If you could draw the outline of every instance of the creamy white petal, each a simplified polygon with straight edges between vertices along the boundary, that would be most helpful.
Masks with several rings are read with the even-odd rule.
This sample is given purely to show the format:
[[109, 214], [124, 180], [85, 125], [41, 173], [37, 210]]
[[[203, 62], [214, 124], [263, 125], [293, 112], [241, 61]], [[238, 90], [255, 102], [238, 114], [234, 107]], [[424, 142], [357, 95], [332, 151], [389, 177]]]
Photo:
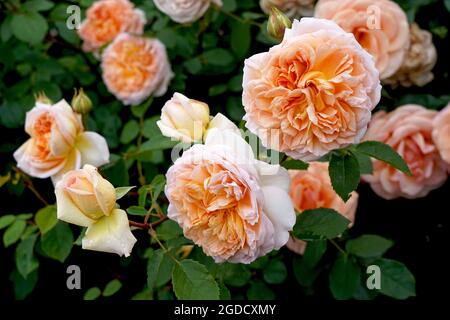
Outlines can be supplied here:
[[289, 191], [290, 183], [290, 177], [287, 170], [279, 165], [272, 165], [262, 161], [257, 161], [256, 165], [258, 172], [260, 176], [261, 186], [274, 186], [278, 187], [287, 192]]
[[109, 163], [109, 158], [110, 154], [107, 143], [104, 137], [94, 132], [84, 132], [78, 136], [76, 143], [76, 147], [79, 151], [81, 155], [81, 164], [89, 164], [98, 167], [105, 164]]
[[126, 212], [120, 209], [114, 209], [110, 216], [106, 216], [100, 219], [94, 224], [87, 229], [85, 236], [82, 240], [82, 248], [84, 249], [118, 254], [120, 256], [125, 255], [127, 258], [130, 254], [134, 245], [137, 241], [131, 232]]
[[275, 249], [278, 249], [287, 243], [289, 237], [289, 233], [294, 227], [296, 220], [296, 216], [291, 199], [288, 193], [280, 188], [272, 186], [266, 186], [262, 188], [264, 196], [264, 206], [263, 211], [270, 219], [274, 227], [274, 231]]

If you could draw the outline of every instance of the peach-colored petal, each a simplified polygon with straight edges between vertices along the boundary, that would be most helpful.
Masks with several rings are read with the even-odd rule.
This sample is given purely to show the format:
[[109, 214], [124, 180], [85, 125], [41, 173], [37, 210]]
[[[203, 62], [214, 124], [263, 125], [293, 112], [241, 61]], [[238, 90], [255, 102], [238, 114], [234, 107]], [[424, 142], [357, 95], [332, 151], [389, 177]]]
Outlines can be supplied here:
[[86, 18], [82, 23], [78, 32], [79, 35], [83, 41], [83, 50], [96, 52], [104, 45], [111, 41], [122, 32], [128, 32], [140, 35], [143, 33], [144, 26], [146, 22], [145, 13], [139, 9], [135, 9], [133, 3], [128, 0], [100, 0], [95, 2], [86, 12]]
[[[219, 262], [250, 263], [258, 257], [284, 245], [295, 222], [295, 215], [288, 195], [284, 187], [284, 179], [261, 179], [258, 166], [259, 162], [254, 158], [251, 148], [242, 137], [233, 132], [227, 132], [213, 128], [208, 134], [205, 145], [196, 144], [183, 154], [167, 172], [167, 182], [165, 192], [169, 200], [168, 217], [178, 222], [187, 237], [203, 248], [204, 252]], [[275, 172], [285, 170], [277, 167]]]
[[410, 177], [396, 170], [387, 164], [377, 160], [373, 160], [374, 170], [373, 175], [368, 175], [363, 178], [369, 182], [375, 193], [388, 200], [400, 197], [412, 199], [426, 196], [432, 190], [442, 185], [447, 180], [447, 166], [440, 156], [436, 139], [432, 139], [433, 128], [439, 127], [436, 123], [436, 111], [430, 110], [418, 105], [404, 105], [389, 113], [382, 112], [375, 114], [364, 139], [379, 141], [390, 145], [401, 155], [408, 165], [414, 176]]
[[332, 150], [360, 141], [364, 134], [371, 116], [371, 111], [379, 101], [381, 89], [378, 72], [371, 57], [355, 39], [353, 35], [345, 32], [335, 23], [326, 19], [304, 18], [300, 21], [294, 20], [291, 29], [286, 29], [283, 41], [266, 52], [255, 55], [245, 61], [243, 83], [243, 102], [245, 109], [246, 127], [260, 138], [264, 146], [285, 153], [293, 158], [310, 161], [319, 158]]
[[409, 25], [406, 15], [396, 2], [389, 0], [319, 0], [315, 8], [315, 17], [328, 19], [334, 21], [346, 31], [353, 33], [358, 41], [374, 58], [377, 67], [380, 73], [380, 78], [385, 79], [391, 76], [401, 67], [408, 49], [410, 40], [409, 31]]
[[125, 104], [130, 105], [135, 105], [140, 103], [151, 95], [160, 96], [166, 92], [169, 83], [173, 76], [165, 47], [158, 39], [153, 39], [135, 36], [126, 33], [122, 33], [103, 51], [101, 67], [103, 72], [103, 79], [109, 91]]

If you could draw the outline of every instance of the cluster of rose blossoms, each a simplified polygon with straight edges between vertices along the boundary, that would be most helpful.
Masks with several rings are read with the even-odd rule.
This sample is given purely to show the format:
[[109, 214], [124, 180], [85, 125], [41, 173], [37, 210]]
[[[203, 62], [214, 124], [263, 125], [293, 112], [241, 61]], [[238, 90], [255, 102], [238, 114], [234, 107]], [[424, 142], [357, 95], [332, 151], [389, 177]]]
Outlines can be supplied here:
[[[286, 170], [279, 165], [258, 160], [234, 123], [220, 113], [212, 118], [207, 104], [176, 93], [162, 108], [161, 119], [157, 124], [164, 136], [187, 143], [195, 143], [168, 169], [165, 193], [169, 201], [168, 216], [182, 227], [185, 236], [193, 241], [218, 262], [250, 263], [260, 256], [285, 245], [299, 254], [304, 253], [305, 243], [289, 236], [298, 214], [305, 210], [323, 207], [336, 209], [353, 223], [359, 195], [355, 192], [345, 204], [333, 189], [328, 174], [328, 164], [316, 161], [331, 151], [366, 140], [376, 140], [390, 145], [403, 157], [411, 170], [413, 176], [408, 176], [375, 159], [373, 175], [363, 177], [376, 193], [385, 199], [423, 197], [446, 181], [450, 165], [450, 105], [439, 113], [417, 105], [402, 106], [389, 113], [377, 112], [372, 118], [372, 111], [380, 101], [381, 81], [391, 79], [402, 67], [411, 47], [409, 28], [405, 13], [394, 2], [387, 0], [320, 0], [315, 9], [315, 18], [295, 19], [291, 28], [286, 29], [282, 41], [267, 52], [254, 55], [245, 61], [243, 83], [243, 103], [245, 110], [246, 127], [260, 138], [265, 147], [282, 152], [294, 159], [310, 161], [308, 170]], [[94, 132], [84, 132], [80, 117], [64, 100], [54, 105], [39, 102], [27, 115], [26, 131], [31, 137], [14, 155], [20, 169], [32, 176], [40, 178], [52, 177], [55, 184], [58, 219], [88, 228], [82, 242], [83, 248], [129, 255], [136, 240], [131, 232], [126, 212], [118, 208], [114, 187], [97, 172], [96, 168], [108, 162], [109, 152], [105, 139]], [[100, 56], [104, 82], [110, 91], [125, 104], [138, 104], [150, 96], [160, 96], [166, 93], [172, 74], [164, 46], [159, 40], [142, 37], [145, 15], [127, 0], [101, 0], [94, 3], [87, 13], [79, 33], [84, 42], [83, 49]], [[199, 19], [212, 3], [220, 7], [221, 1], [195, 0], [154, 1], [155, 5], [178, 23], [187, 23]], [[292, 16], [312, 11], [314, 1], [296, 0], [260, 0], [264, 11], [274, 4]], [[370, 6], [381, 7], [379, 29], [370, 29], [367, 24], [367, 10]], [[424, 79], [423, 73], [417, 72], [415, 79]]]

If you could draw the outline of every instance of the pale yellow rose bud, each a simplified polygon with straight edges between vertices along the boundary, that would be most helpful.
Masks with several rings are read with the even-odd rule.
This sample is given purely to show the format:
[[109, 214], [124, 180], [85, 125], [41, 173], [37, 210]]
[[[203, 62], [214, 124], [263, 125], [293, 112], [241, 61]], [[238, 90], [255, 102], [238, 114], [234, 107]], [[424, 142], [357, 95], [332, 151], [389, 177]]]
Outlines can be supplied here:
[[196, 141], [201, 141], [210, 119], [209, 114], [209, 108], [207, 104], [196, 100], [190, 99], [179, 93], [175, 93], [173, 97], [162, 107], [161, 120], [157, 122], [157, 124], [163, 135], [183, 142], [190, 143]]
[[280, 40], [283, 38], [284, 34], [286, 28], [291, 28], [292, 24], [291, 20], [282, 12], [278, 9], [276, 7], [272, 7], [268, 22], [267, 29], [268, 33], [273, 37]]
[[98, 173], [96, 168], [90, 165], [86, 165], [81, 169], [71, 171], [64, 175], [62, 179], [55, 185], [55, 190], [57, 201], [57, 215], [59, 219], [67, 222], [82, 226], [90, 226], [104, 216], [109, 216], [114, 208], [116, 200], [115, 189], [111, 183], [105, 179]]
[[54, 103], [46, 96], [45, 92], [41, 91], [39, 91], [39, 92], [35, 94], [35, 101], [44, 104], [51, 105]]
[[73, 97], [71, 102], [73, 110], [78, 113], [82, 114], [86, 114], [90, 112], [92, 108], [92, 102], [89, 97], [85, 94], [83, 88], [80, 88], [78, 92], [75, 88], [75, 93]]

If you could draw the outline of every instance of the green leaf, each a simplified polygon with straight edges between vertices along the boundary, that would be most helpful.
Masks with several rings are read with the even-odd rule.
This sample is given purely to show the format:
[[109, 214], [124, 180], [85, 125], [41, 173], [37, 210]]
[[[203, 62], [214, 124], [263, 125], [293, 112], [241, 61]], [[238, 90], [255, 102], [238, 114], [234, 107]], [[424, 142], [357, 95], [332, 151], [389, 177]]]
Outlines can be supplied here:
[[0, 230], [7, 227], [12, 224], [15, 220], [15, 216], [13, 215], [5, 215], [0, 217]]
[[231, 48], [235, 54], [238, 59], [244, 58], [247, 54], [250, 48], [251, 41], [250, 26], [249, 24], [240, 22], [236, 20], [231, 20], [231, 38], [230, 42]]
[[161, 135], [160, 129], [159, 128], [156, 123], [160, 118], [159, 116], [155, 116], [145, 120], [143, 126], [143, 136], [149, 139], [155, 136], [157, 136]]
[[46, 0], [32, 0], [25, 2], [23, 5], [23, 7], [29, 11], [46, 11], [51, 9], [54, 5], [54, 3], [50, 1]]
[[307, 210], [298, 215], [296, 223], [293, 230], [295, 237], [301, 238], [303, 234], [310, 234], [314, 236], [324, 237], [330, 239], [337, 237], [345, 231], [350, 222], [350, 221], [333, 209], [325, 208], [318, 208], [320, 209]]
[[346, 202], [350, 197], [350, 193], [356, 189], [359, 183], [360, 179], [360, 174], [359, 165], [358, 161], [354, 155], [350, 153], [340, 154], [333, 153], [330, 160], [329, 165], [329, 173], [331, 181], [333, 188], [340, 197]]
[[149, 258], [147, 265], [147, 284], [148, 288], [153, 289], [157, 288], [166, 284], [170, 279], [173, 271], [174, 261], [168, 256], [160, 249], [157, 250], [152, 252]]
[[89, 289], [84, 293], [83, 300], [94, 300], [101, 296], [101, 290], [97, 287], [93, 287]]
[[208, 272], [205, 266], [195, 261], [187, 259], [176, 264], [173, 270], [172, 277], [173, 289], [178, 299], [187, 300], [219, 300], [219, 288], [217, 283], [214, 279]]
[[33, 217], [33, 214], [20, 214], [16, 216], [16, 219], [19, 220], [27, 220]]
[[307, 170], [309, 166], [309, 164], [300, 160], [286, 160], [281, 163], [282, 166], [287, 169], [302, 170]]
[[305, 250], [305, 252], [302, 259], [304, 263], [308, 266], [312, 268], [316, 266], [326, 251], [327, 247], [327, 241], [325, 240], [319, 240], [315, 241], [311, 241], [307, 243]]
[[115, 188], [116, 198], [116, 200], [118, 200], [125, 196], [131, 189], [135, 188], [135, 186], [128, 186], [124, 187], [119, 187]]
[[131, 106], [131, 110], [133, 115], [138, 118], [139, 118], [143, 117], [146, 112], [153, 102], [153, 96], [146, 100], [146, 101], [139, 105], [135, 105]]
[[393, 246], [394, 242], [377, 235], [363, 235], [358, 238], [349, 240], [348, 240], [346, 244], [346, 248], [348, 252], [362, 258], [368, 258], [381, 257], [389, 248]]
[[35, 218], [35, 222], [39, 229], [42, 234], [44, 234], [51, 230], [57, 223], [58, 222], [57, 217], [57, 215], [56, 206], [53, 205], [42, 208], [36, 214]]
[[160, 174], [160, 175], [155, 176], [150, 185], [151, 189], [150, 188], [151, 196], [153, 201], [156, 201], [161, 193], [164, 189], [166, 181], [165, 176]]
[[220, 84], [210, 87], [208, 92], [209, 96], [217, 96], [225, 92], [226, 92], [227, 88], [228, 88], [227, 85], [223, 84]]
[[444, 0], [444, 3], [447, 10], [448, 11], [450, 12], [450, 0]]
[[128, 121], [123, 128], [120, 138], [121, 143], [123, 144], [127, 144], [134, 140], [139, 134], [140, 128], [139, 123], [135, 120], [134, 119]]
[[413, 275], [408, 269], [405, 265], [400, 262], [394, 260], [384, 259], [380, 259], [374, 264], [379, 266], [381, 270], [381, 285], [380, 292], [385, 295], [392, 297], [396, 299], [405, 299], [416, 295], [415, 286], [415, 280]]
[[306, 263], [304, 258], [296, 257], [295, 257], [293, 261], [293, 265], [294, 275], [298, 283], [302, 286], [307, 288], [312, 286], [314, 282], [320, 273], [320, 269], [318, 268], [311, 267], [308, 263]]
[[14, 15], [12, 19], [11, 24], [12, 31], [15, 37], [22, 41], [26, 42], [30, 44], [35, 45], [42, 42], [48, 30], [48, 26], [47, 22], [43, 16], [36, 12], [31, 11], [24, 14], [20, 14]]
[[30, 273], [26, 279], [21, 276], [20, 273], [15, 270], [14, 270], [10, 276], [10, 280], [13, 281], [14, 285], [14, 290], [15, 298], [18, 300], [22, 300], [24, 299], [33, 291], [38, 279], [38, 274], [37, 270], [35, 270], [31, 273]]
[[226, 263], [221, 266], [221, 271], [224, 283], [230, 286], [236, 287], [240, 287], [246, 285], [249, 281], [251, 277], [251, 273], [247, 266], [240, 264], [236, 264]]
[[398, 153], [390, 146], [386, 144], [376, 141], [366, 141], [359, 144], [356, 147], [357, 152], [362, 153], [379, 160], [385, 162], [389, 164], [395, 168], [410, 176], [412, 175], [410, 171], [408, 166]]
[[373, 172], [373, 166], [372, 161], [370, 157], [364, 154], [356, 152], [354, 154], [358, 161], [360, 172], [360, 174], [372, 174]]
[[3, 242], [5, 247], [8, 247], [13, 244], [19, 240], [26, 227], [26, 222], [23, 220], [15, 220], [6, 230], [3, 236]]
[[215, 49], [213, 49], [205, 52], [201, 55], [207, 65], [209, 65], [217, 67], [224, 67], [230, 65], [234, 62], [234, 59], [232, 55], [226, 50], [219, 48]]
[[130, 206], [132, 207], [128, 207], [126, 211], [127, 211], [128, 214], [133, 215], [143, 216], [147, 215], [148, 211], [144, 207], [136, 206]]
[[15, 254], [16, 265], [17, 269], [22, 276], [25, 280], [28, 276], [28, 275], [39, 267], [39, 262], [33, 254], [34, 248], [35, 242], [36, 244], [37, 235], [32, 235], [23, 240], [19, 244], [16, 249]]
[[272, 290], [263, 282], [259, 280], [252, 282], [248, 290], [247, 291], [247, 298], [250, 300], [271, 300], [275, 299], [275, 296]]
[[106, 285], [104, 290], [103, 291], [103, 296], [106, 297], [112, 296], [120, 290], [122, 286], [122, 284], [119, 280], [115, 279], [113, 280], [112, 280]]
[[284, 282], [287, 276], [287, 269], [283, 261], [279, 260], [273, 260], [269, 262], [269, 264], [263, 270], [263, 277], [266, 282], [270, 284], [280, 284]]
[[220, 300], [231, 300], [231, 295], [229, 290], [222, 281], [218, 283], [219, 287], [219, 296]]
[[340, 256], [335, 262], [330, 272], [329, 277], [330, 288], [332, 293], [335, 298], [340, 300], [352, 298], [358, 288], [360, 281], [361, 271], [358, 265], [351, 259], [347, 256]]
[[73, 244], [74, 240], [72, 232], [70, 228], [66, 223], [59, 221], [54, 228], [53, 228], [41, 237], [40, 244], [41, 242], [41, 248], [48, 257], [59, 261], [64, 262], [69, 255], [71, 251]]
[[159, 135], [154, 136], [147, 141], [142, 144], [140, 149], [139, 150], [140, 153], [147, 151], [161, 150], [170, 149], [174, 147], [174, 146], [180, 142], [176, 141], [172, 141], [170, 138], [163, 136], [161, 134]]
[[159, 226], [156, 229], [159, 239], [166, 241], [172, 239], [177, 238], [183, 234], [183, 230], [182, 229], [178, 224], [178, 223], [172, 220], [167, 220]]

